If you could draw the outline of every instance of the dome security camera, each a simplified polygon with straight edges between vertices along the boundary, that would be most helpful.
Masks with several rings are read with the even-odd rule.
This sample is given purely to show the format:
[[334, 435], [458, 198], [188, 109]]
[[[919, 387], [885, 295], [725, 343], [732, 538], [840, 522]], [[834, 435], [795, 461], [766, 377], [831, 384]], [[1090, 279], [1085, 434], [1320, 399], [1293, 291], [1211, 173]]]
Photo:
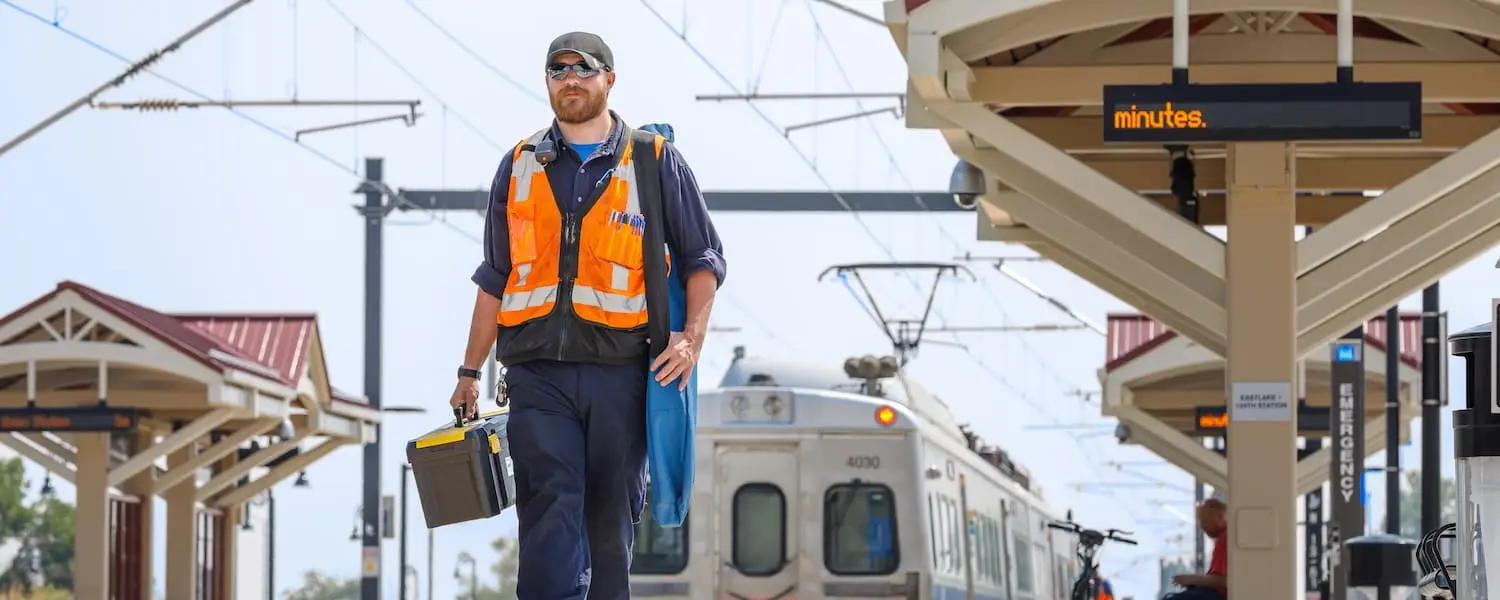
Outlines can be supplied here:
[[957, 206], [965, 210], [973, 210], [977, 205], [979, 196], [985, 192], [985, 179], [980, 169], [961, 159], [955, 166], [950, 178], [949, 192], [953, 194], [954, 201]]
[[1131, 438], [1131, 429], [1126, 423], [1118, 423], [1115, 429], [1115, 437], [1120, 444], [1125, 444], [1129, 442]]

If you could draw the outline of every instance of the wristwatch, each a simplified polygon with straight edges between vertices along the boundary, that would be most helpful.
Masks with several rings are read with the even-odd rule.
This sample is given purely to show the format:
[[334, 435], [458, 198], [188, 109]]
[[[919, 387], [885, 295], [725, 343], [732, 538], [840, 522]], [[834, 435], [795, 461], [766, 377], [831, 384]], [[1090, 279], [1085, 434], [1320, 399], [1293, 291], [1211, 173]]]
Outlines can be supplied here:
[[477, 380], [481, 379], [481, 372], [476, 369], [472, 369], [460, 366], [457, 372], [459, 378], [468, 377]]

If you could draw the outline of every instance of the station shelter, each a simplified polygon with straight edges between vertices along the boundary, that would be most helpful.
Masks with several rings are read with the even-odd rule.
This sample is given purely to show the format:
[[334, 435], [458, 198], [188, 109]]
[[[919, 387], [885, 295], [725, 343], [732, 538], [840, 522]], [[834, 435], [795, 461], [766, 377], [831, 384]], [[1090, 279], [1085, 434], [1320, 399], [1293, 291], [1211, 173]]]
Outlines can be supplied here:
[[363, 398], [335, 390], [329, 380], [315, 314], [168, 314], [65, 280], [50, 292], [0, 319], [0, 443], [76, 487], [74, 597], [83, 600], [139, 600], [153, 597], [154, 500], [165, 500], [165, 596], [167, 600], [222, 600], [236, 597], [236, 534], [244, 503], [258, 499], [274, 484], [295, 475], [338, 448], [372, 442], [380, 415]]
[[[1099, 372], [1102, 389], [1101, 413], [1122, 423], [1121, 442], [1143, 446], [1216, 489], [1228, 490], [1228, 462], [1225, 456], [1205, 445], [1203, 439], [1222, 436], [1227, 428], [1225, 360], [1193, 341], [1141, 314], [1110, 314], [1108, 320], [1105, 363]], [[1386, 438], [1386, 318], [1382, 315], [1365, 323], [1364, 447], [1368, 457], [1384, 451]], [[1420, 415], [1421, 314], [1400, 314], [1400, 368], [1397, 375], [1400, 409], [1400, 440], [1409, 439], [1411, 421]], [[1304, 358], [1305, 394], [1300, 400], [1299, 414], [1325, 414], [1332, 401], [1330, 352], [1314, 352]], [[1296, 465], [1296, 494], [1300, 496], [1321, 488], [1328, 480], [1331, 445], [1305, 455]], [[1328, 436], [1328, 418], [1301, 418], [1302, 436], [1310, 439]]]
[[[1254, 418], [1230, 418], [1225, 435], [1228, 468], [1230, 597], [1291, 597], [1300, 593], [1297, 583], [1298, 432], [1294, 385], [1301, 361], [1312, 360], [1338, 338], [1500, 243], [1500, 4], [1493, 0], [1185, 0], [886, 0], [882, 17], [907, 70], [904, 117], [908, 128], [935, 130], [962, 162], [950, 186], [960, 205], [976, 207], [977, 239], [1021, 244], [1143, 312], [1197, 346], [1201, 358], [1222, 357], [1224, 373], [1203, 377], [1230, 389], [1231, 409]], [[1369, 407], [1384, 385], [1366, 385]], [[1133, 400], [1150, 402], [1142, 381]], [[1382, 361], [1365, 363], [1377, 374]]]

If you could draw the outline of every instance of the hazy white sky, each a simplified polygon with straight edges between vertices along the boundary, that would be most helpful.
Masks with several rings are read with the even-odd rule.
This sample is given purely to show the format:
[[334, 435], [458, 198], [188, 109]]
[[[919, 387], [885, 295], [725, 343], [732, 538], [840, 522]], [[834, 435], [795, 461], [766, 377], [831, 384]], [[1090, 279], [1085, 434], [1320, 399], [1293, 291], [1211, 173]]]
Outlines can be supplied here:
[[[294, 130], [387, 114], [386, 109], [247, 109], [271, 131], [218, 108], [151, 114], [83, 109], [0, 159], [0, 248], [11, 266], [0, 289], [0, 306], [9, 311], [69, 278], [164, 311], [317, 311], [335, 384], [358, 393], [362, 376], [362, 223], [351, 208], [356, 170], [365, 157], [383, 157], [393, 187], [487, 187], [503, 149], [549, 121], [540, 66], [547, 41], [575, 28], [599, 33], [613, 46], [620, 76], [611, 103], [629, 123], [670, 122], [685, 155], [706, 189], [943, 189], [955, 159], [935, 132], [913, 131], [886, 115], [782, 135], [780, 127], [859, 111], [852, 101], [759, 103], [771, 125], [744, 103], [697, 103], [695, 94], [734, 93], [688, 46], [696, 47], [741, 92], [891, 92], [904, 90], [905, 71], [887, 31], [807, 0], [650, 0], [668, 26], [639, 1], [565, 0], [544, 3], [401, 0], [259, 0], [159, 63], [156, 71], [216, 99], [417, 99], [424, 115], [415, 128], [392, 123], [311, 135], [300, 148], [288, 139]], [[1191, 480], [1169, 465], [1139, 467], [1135, 477], [1104, 471], [1103, 460], [1156, 461], [1142, 450], [1116, 448], [1110, 425], [1068, 391], [1097, 389], [1104, 340], [1090, 332], [964, 337], [968, 350], [930, 344], [910, 368], [981, 434], [1029, 467], [1056, 507], [1074, 509], [1081, 521], [1141, 531], [1141, 548], [1109, 551], [1104, 560], [1124, 595], [1154, 592], [1156, 556], [1177, 550], [1152, 539], [1181, 533], [1152, 499], [1187, 505], [1191, 496], [1171, 487], [1106, 496], [1078, 493], [1077, 481], [1155, 479], [1186, 489]], [[949, 260], [959, 254], [1018, 255], [1025, 250], [974, 242], [975, 216], [719, 215], [715, 218], [726, 246], [730, 272], [715, 315], [716, 325], [742, 328], [708, 340], [704, 382], [715, 382], [737, 344], [756, 352], [839, 362], [851, 355], [889, 351], [883, 336], [843, 286], [814, 280], [831, 263], [891, 260]], [[8, 139], [123, 69], [109, 51], [135, 59], [183, 32], [224, 4], [169, 0], [148, 3], [95, 0], [0, 0], [0, 138]], [[443, 409], [465, 336], [473, 289], [468, 277], [479, 257], [480, 216], [402, 214], [387, 228], [384, 402]], [[356, 576], [360, 549], [347, 539], [359, 497], [359, 451], [347, 448], [309, 469], [313, 489], [277, 488], [282, 530], [277, 578], [283, 588], [309, 569]], [[1064, 316], [978, 263], [979, 282], [943, 284], [935, 307], [949, 325], [1066, 323]], [[454, 558], [462, 549], [489, 563], [488, 540], [515, 529], [511, 515], [449, 528], [437, 532], [437, 598], [455, 594]], [[1037, 285], [1097, 321], [1126, 306], [1053, 264], [1015, 266]], [[1445, 293], [1455, 330], [1486, 319], [1493, 252], [1449, 277]], [[443, 410], [427, 417], [392, 415], [385, 428], [386, 492], [394, 494], [405, 442], [436, 425]], [[894, 278], [873, 282], [882, 310], [915, 316], [926, 290]], [[188, 98], [184, 93], [145, 74], [101, 99]], [[52, 18], [88, 43], [22, 14], [16, 7]], [[386, 573], [396, 573], [397, 548], [385, 546]], [[879, 1], [850, 0], [854, 6], [878, 15]], [[412, 545], [413, 563], [425, 563], [420, 534]], [[1044, 430], [1038, 426], [1079, 423], [1094, 426]], [[431, 25], [415, 6], [453, 35]], [[866, 110], [892, 104], [867, 100]]]

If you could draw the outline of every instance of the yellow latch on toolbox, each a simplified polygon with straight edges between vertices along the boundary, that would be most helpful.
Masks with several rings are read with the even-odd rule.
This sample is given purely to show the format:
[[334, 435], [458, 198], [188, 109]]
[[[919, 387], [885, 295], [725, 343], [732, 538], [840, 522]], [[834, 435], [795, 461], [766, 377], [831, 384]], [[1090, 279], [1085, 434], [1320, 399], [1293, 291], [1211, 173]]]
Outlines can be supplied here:
[[496, 433], [491, 433], [487, 436], [492, 454], [499, 454], [501, 450], [500, 442]]

